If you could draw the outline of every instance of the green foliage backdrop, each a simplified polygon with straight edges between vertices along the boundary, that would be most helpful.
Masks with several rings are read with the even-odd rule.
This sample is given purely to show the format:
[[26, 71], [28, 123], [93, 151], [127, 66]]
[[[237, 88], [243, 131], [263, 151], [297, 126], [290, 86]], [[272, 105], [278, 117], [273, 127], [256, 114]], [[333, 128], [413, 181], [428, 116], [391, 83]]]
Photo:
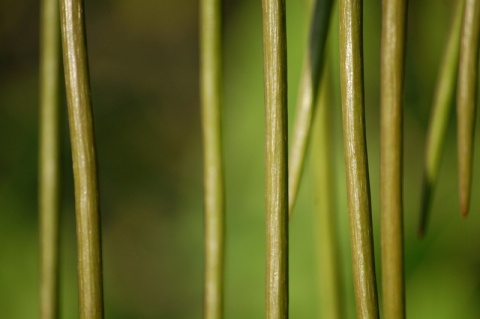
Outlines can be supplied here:
[[[199, 114], [198, 69], [198, 5], [195, 0], [85, 1], [93, 101], [98, 147], [103, 227], [105, 309], [107, 318], [200, 318], [202, 311], [203, 244], [202, 173]], [[425, 136], [435, 80], [453, 10], [454, 0], [410, 1], [407, 38], [405, 116], [405, 227], [407, 314], [409, 318], [480, 318], [480, 231], [480, 173], [478, 169], [479, 147], [475, 158], [471, 213], [467, 219], [459, 218], [457, 193], [455, 124], [451, 122], [431, 216], [431, 224], [425, 239], [417, 240], [416, 233], [420, 203], [421, 174]], [[37, 207], [38, 105], [38, 3], [30, 0], [4, 0], [0, 4], [0, 314], [3, 318], [35, 318], [38, 312], [38, 224]], [[264, 196], [264, 136], [263, 78], [260, 1], [229, 1], [225, 4], [225, 120], [226, 181], [227, 187], [226, 318], [261, 318], [264, 314], [265, 237]], [[319, 312], [311, 185], [307, 168], [296, 212], [290, 227], [290, 313], [292, 318], [315, 318]], [[379, 86], [380, 0], [365, 0], [364, 27], [366, 114], [376, 249], [379, 262]], [[76, 267], [73, 189], [65, 102], [63, 102], [63, 164], [61, 258], [61, 296], [62, 318], [77, 318]], [[338, 69], [338, 40], [333, 40], [334, 118], [335, 180], [340, 231], [348, 318], [355, 318], [352, 287], [341, 132]], [[290, 126], [292, 121], [308, 20], [305, 14], [308, 1], [287, 1]], [[334, 23], [334, 38], [338, 37], [338, 24]]]

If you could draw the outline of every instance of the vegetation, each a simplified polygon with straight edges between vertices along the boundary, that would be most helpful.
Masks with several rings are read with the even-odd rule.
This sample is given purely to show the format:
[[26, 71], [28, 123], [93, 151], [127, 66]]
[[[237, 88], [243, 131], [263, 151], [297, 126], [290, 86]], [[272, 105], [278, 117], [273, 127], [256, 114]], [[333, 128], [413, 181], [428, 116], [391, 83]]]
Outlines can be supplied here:
[[204, 211], [205, 217], [204, 236], [205, 252], [204, 317], [208, 319], [222, 318], [224, 310], [224, 261], [225, 225], [224, 172], [221, 119], [222, 109], [221, 97], [222, 93], [222, 83], [221, 68], [222, 64], [221, 43], [221, 2], [217, 0], [208, 0], [201, 3], [200, 24], [201, 56], [201, 96], [202, 118], [204, 161]]
[[60, 2], [60, 11], [64, 69], [72, 154], [75, 196], [77, 247], [78, 295], [79, 301], [78, 310], [80, 319], [93, 318], [103, 319], [103, 288], [101, 231], [97, 169], [96, 147], [90, 87], [89, 70], [87, 54], [84, 9], [83, 0], [66, 0]]
[[[474, 196], [479, 178], [475, 165], [475, 129], [480, 4], [474, 0], [409, 2], [408, 15], [405, 1], [376, 2], [356, 0], [288, 2], [276, 0], [236, 2], [205, 1], [198, 7], [193, 1], [119, 2], [62, 0], [57, 14], [55, 3], [44, 1], [41, 16], [37, 7], [27, 0], [5, 5], [1, 20], [0, 131], [2, 145], [0, 191], [0, 270], [2, 318], [103, 318], [190, 318], [222, 318], [315, 318], [478, 318], [478, 255], [479, 199]], [[59, 49], [60, 28], [56, 15], [61, 17], [63, 49]], [[40, 15], [42, 24], [40, 46], [37, 33]], [[452, 106], [457, 106], [457, 124], [452, 119]]]

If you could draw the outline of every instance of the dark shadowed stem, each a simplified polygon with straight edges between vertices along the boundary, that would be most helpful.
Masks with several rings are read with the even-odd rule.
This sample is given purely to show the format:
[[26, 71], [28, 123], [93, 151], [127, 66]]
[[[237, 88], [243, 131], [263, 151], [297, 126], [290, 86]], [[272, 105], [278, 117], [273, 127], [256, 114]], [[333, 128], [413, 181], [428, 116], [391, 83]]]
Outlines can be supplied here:
[[420, 237], [424, 236], [427, 226], [434, 190], [436, 186], [442, 151], [445, 143], [445, 136], [449, 119], [451, 115], [452, 103], [455, 88], [458, 65], [458, 60], [464, 0], [458, 0], [456, 6], [452, 23], [439, 71], [431, 113], [430, 121], [428, 129], [425, 156], [420, 218], [418, 233]]
[[325, 47], [330, 21], [331, 11], [333, 0], [316, 0], [312, 14], [308, 45], [301, 78], [298, 101], [297, 103], [294, 129], [292, 139], [292, 143], [289, 161], [289, 212], [291, 217], [296, 200], [305, 161], [307, 147], [311, 132], [317, 96], [317, 90], [319, 83], [320, 74], [323, 67]]
[[205, 250], [204, 319], [219, 319], [223, 317], [224, 237], [225, 214], [224, 193], [224, 173], [222, 153], [221, 122], [221, 65], [222, 61], [221, 52], [221, 0], [202, 0], [200, 13], [201, 31], [201, 101], [204, 156], [204, 224], [205, 229], [204, 240]]
[[58, 0], [43, 0], [41, 4], [40, 63], [40, 118], [39, 163], [39, 204], [40, 228], [40, 319], [53, 319], [58, 318], [59, 306], [59, 285], [58, 281], [59, 273], [59, 175], [60, 168], [59, 159], [59, 73], [60, 57], [59, 42], [60, 28], [58, 6]]
[[266, 183], [265, 189], [266, 205], [266, 318], [273, 319], [288, 318], [288, 190], [287, 135], [287, 90], [285, 4], [284, 0], [262, 0], [263, 14], [264, 80], [265, 110], [265, 125], [266, 143], [265, 147]]
[[459, 176], [459, 195], [461, 215], [465, 216], [468, 214], [470, 202], [472, 177], [473, 151], [474, 135], [476, 112], [478, 60], [480, 28], [480, 0], [466, 0], [464, 8], [458, 76], [457, 91], [457, 125]]
[[83, 6], [83, 0], [60, 0], [64, 64], [71, 140], [75, 190], [78, 266], [79, 298], [79, 318], [84, 319], [96, 319], [103, 318], [102, 259], [101, 248], [101, 234], [96, 161], [93, 117], [90, 90]]
[[356, 301], [357, 317], [366, 319], [379, 318], [374, 258], [373, 233], [371, 215], [370, 190], [365, 130], [363, 70], [362, 25], [363, 4], [361, 0], [340, 0], [340, 62], [344, 144], [348, 203], [354, 284]]
[[381, 232], [382, 266], [383, 308], [385, 318], [398, 319], [405, 318], [404, 259], [403, 226], [403, 109], [405, 38], [407, 5], [406, 0], [382, 0], [382, 7], [381, 68], [381, 166], [380, 174], [381, 180]]
[[338, 240], [336, 209], [334, 203], [334, 192], [333, 177], [334, 165], [332, 159], [331, 103], [329, 96], [330, 91], [328, 66], [327, 64], [322, 73], [318, 95], [318, 109], [315, 115], [312, 132], [312, 143], [311, 147], [314, 178], [315, 220], [315, 232], [317, 237], [319, 278], [320, 308], [321, 318], [340, 319], [345, 318], [345, 303], [342, 302], [343, 298], [340, 254], [340, 246]]

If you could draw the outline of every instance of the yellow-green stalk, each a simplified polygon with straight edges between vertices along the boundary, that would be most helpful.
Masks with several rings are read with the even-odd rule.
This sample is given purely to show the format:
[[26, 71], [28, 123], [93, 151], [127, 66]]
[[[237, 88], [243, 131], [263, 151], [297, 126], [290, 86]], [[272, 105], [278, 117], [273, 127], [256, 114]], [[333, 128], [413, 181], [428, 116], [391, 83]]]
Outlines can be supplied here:
[[86, 42], [86, 36], [84, 16], [84, 6], [82, 0], [60, 0], [60, 9], [64, 63], [72, 152], [75, 192], [78, 267], [79, 319], [103, 319], [102, 253], [101, 246], [101, 228], [99, 208], [99, 201], [93, 115], [91, 99]]
[[377, 291], [375, 273], [373, 235], [368, 165], [365, 130], [364, 98], [363, 63], [363, 50], [362, 25], [363, 4], [362, 0], [340, 0], [340, 61], [344, 146], [350, 231], [355, 295], [356, 300], [357, 318], [372, 319], [379, 317]]
[[58, 0], [43, 0], [41, 4], [40, 31], [40, 120], [39, 161], [39, 197], [40, 243], [40, 319], [54, 319], [59, 317], [59, 201], [60, 193], [59, 176], [60, 172], [59, 149], [60, 131], [59, 101], [60, 31]]
[[288, 172], [287, 149], [287, 77], [285, 9], [285, 0], [262, 0], [263, 18], [264, 82], [265, 106], [265, 127], [266, 141], [265, 150], [266, 184], [265, 189], [266, 205], [266, 319], [280, 319], [288, 318]]
[[407, 0], [382, 0], [382, 7], [381, 68], [381, 164], [380, 174], [381, 230], [383, 313], [385, 318], [400, 319], [405, 318], [404, 252], [403, 225], [403, 104], [405, 64], [405, 43], [407, 4]]
[[222, 152], [221, 105], [221, 66], [222, 62], [221, 45], [221, 0], [202, 0], [200, 8], [201, 68], [201, 99], [204, 160], [204, 233], [205, 256], [204, 295], [204, 319], [218, 319], [223, 318], [224, 290], [224, 235], [225, 231], [224, 174], [224, 168]]

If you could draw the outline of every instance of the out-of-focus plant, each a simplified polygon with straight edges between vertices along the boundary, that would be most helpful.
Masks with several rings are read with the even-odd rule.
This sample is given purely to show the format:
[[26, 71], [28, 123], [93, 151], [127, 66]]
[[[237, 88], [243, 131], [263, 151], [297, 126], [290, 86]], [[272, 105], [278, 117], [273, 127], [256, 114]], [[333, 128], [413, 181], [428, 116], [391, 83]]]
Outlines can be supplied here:
[[204, 174], [205, 258], [204, 317], [208, 319], [216, 319], [223, 318], [224, 271], [225, 221], [224, 184], [222, 146], [221, 111], [222, 65], [221, 44], [221, 0], [206, 0], [201, 2], [200, 11], [201, 31], [200, 35], [201, 41], [201, 97], [204, 158]]
[[458, 146], [459, 180], [459, 197], [461, 214], [464, 216], [468, 215], [470, 204], [472, 178], [473, 154], [474, 132], [476, 116], [478, 68], [478, 62], [480, 39], [480, 1], [476, 0], [465, 0], [462, 29], [459, 66], [457, 88], [457, 124]]
[[41, 37], [40, 72], [40, 99], [39, 184], [40, 248], [41, 253], [40, 260], [40, 319], [53, 319], [59, 317], [59, 237], [60, 165], [59, 143], [60, 137], [59, 83], [60, 69], [60, 28], [58, 2], [54, 0], [42, 0], [41, 5]]
[[321, 318], [341, 319], [346, 317], [345, 296], [342, 285], [344, 281], [342, 277], [338, 228], [338, 209], [335, 204], [335, 188], [333, 176], [334, 168], [333, 151], [331, 139], [332, 129], [332, 113], [331, 84], [330, 68], [327, 64], [322, 73], [318, 95], [318, 107], [313, 125], [312, 136], [312, 149], [311, 164], [314, 177], [315, 223], [315, 231], [317, 239], [319, 286], [321, 302], [319, 303], [320, 307]]
[[294, 130], [292, 136], [292, 143], [289, 160], [289, 214], [292, 214], [297, 199], [299, 186], [305, 161], [310, 136], [315, 115], [315, 106], [317, 106], [318, 90], [319, 84], [324, 63], [325, 50], [330, 23], [330, 17], [334, 0], [319, 0], [314, 2], [308, 41], [304, 62], [296, 109]]
[[418, 232], [420, 236], [424, 236], [427, 228], [428, 219], [431, 208], [431, 203], [435, 187], [437, 182], [442, 150], [443, 150], [445, 141], [448, 121], [450, 116], [456, 81], [456, 77], [458, 66], [458, 59], [464, 0], [458, 0], [453, 15], [453, 19], [448, 38], [440, 66], [432, 107], [426, 145], [423, 178], [423, 183], [421, 205], [420, 219]]

